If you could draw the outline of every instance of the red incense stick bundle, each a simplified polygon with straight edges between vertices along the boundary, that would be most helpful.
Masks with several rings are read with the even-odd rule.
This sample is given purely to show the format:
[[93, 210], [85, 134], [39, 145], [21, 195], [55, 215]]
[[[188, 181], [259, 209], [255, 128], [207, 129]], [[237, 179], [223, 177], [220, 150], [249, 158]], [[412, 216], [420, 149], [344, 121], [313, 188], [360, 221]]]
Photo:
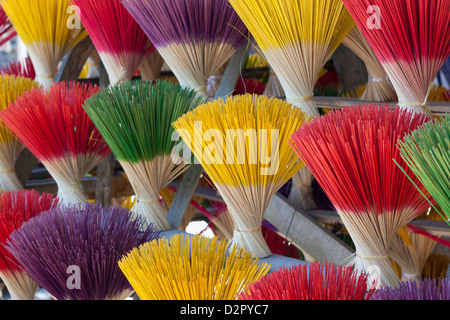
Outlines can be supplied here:
[[368, 285], [368, 275], [364, 273], [359, 274], [348, 267], [335, 266], [334, 264], [327, 264], [314, 263], [308, 267], [306, 264], [294, 266], [289, 268], [282, 267], [282, 269], [272, 273], [251, 284], [248, 289], [239, 295], [239, 300], [370, 300], [376, 290], [372, 287], [367, 293]]
[[0, 7], [0, 46], [2, 46], [5, 44], [17, 35], [16, 31], [2, 7]]
[[[392, 239], [396, 231], [426, 210], [429, 206], [428, 202], [403, 173], [393, 159], [407, 172], [411, 172], [402, 158], [396, 145], [399, 140], [428, 120], [428, 117], [396, 107], [392, 110], [387, 106], [369, 106], [346, 107], [337, 111], [333, 111], [298, 130], [292, 137], [291, 145], [313, 174], [336, 209], [356, 246], [356, 256], [353, 262], [357, 269], [368, 271], [369, 267], [379, 273], [380, 285], [398, 286], [399, 280], [390, 263], [388, 255]], [[423, 194], [428, 194], [417, 178], [413, 178], [416, 185], [421, 186]]]
[[35, 89], [27, 92], [12, 105], [0, 114], [0, 118], [23, 143], [42, 163], [47, 169], [58, 185], [58, 195], [63, 205], [88, 202], [81, 184], [81, 179], [111, 152], [109, 148], [83, 108], [84, 101], [89, 97], [99, 91], [99, 87], [92, 85], [73, 82], [54, 84], [49, 90]]
[[1, 75], [13, 75], [28, 78], [32, 80], [34, 80], [36, 76], [36, 73], [32, 62], [30, 58], [28, 57], [20, 61], [15, 61], [11, 62], [0, 70]]
[[33, 190], [20, 190], [15, 192], [11, 191], [0, 193], [0, 275], [6, 286], [13, 300], [34, 300], [35, 294], [38, 284], [30, 278], [23, 270], [20, 264], [9, 252], [5, 246], [10, 238], [11, 234], [21, 227], [22, 224], [43, 212], [57, 206], [58, 201], [54, 199], [53, 195], [44, 193], [42, 194]]
[[122, 4], [120, 0], [72, 0], [74, 4], [80, 8], [81, 20], [91, 38], [108, 73], [112, 85], [121, 82], [131, 80], [133, 75], [142, 63], [155, 49], [142, 29], [128, 12]]
[[429, 93], [433, 86], [433, 82], [444, 63], [450, 55], [450, 1], [446, 0], [342, 0], [356, 22], [385, 69], [397, 93], [399, 100], [399, 106], [411, 108], [417, 112], [431, 114], [426, 105]]

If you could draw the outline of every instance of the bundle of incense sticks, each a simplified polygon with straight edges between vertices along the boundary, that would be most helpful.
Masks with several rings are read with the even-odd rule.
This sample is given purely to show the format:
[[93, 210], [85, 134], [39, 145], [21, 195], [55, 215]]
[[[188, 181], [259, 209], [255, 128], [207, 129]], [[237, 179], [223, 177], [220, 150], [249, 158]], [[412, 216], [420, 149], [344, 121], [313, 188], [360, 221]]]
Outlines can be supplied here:
[[162, 68], [165, 62], [160, 53], [156, 50], [155, 49], [151, 55], [143, 61], [139, 67], [140, 72], [143, 80], [152, 81], [158, 80], [159, 79], [161, 74]]
[[[400, 156], [400, 152], [396, 146], [398, 141], [430, 119], [424, 115], [420, 115], [397, 107], [365, 105], [345, 108], [333, 111], [322, 117], [315, 120], [299, 129], [292, 137], [291, 145], [300, 157], [310, 169], [339, 214], [356, 247], [355, 257], [350, 261], [358, 271], [377, 271], [380, 285], [398, 287], [399, 279], [392, 268], [388, 255], [392, 239], [396, 231], [429, 208], [428, 200], [421, 195], [427, 192], [415, 177], [414, 182], [421, 187], [421, 192], [410, 182], [402, 170], [412, 173]], [[395, 162], [400, 163], [401, 169]]]
[[214, 201], [211, 208], [213, 212], [212, 213], [207, 210], [203, 210], [201, 211], [209, 221], [208, 226], [214, 233], [220, 239], [232, 239], [234, 231], [234, 222], [232, 217], [225, 203], [221, 202]]
[[[428, 258], [435, 248], [438, 242], [424, 235], [411, 232], [407, 225], [399, 230], [395, 236], [394, 236], [390, 250], [389, 256], [400, 265], [402, 274], [401, 281], [415, 280], [421, 280], [424, 267]], [[423, 213], [416, 218], [418, 220], [441, 220], [440, 216], [433, 208]]]
[[214, 100], [218, 89], [222, 80], [224, 72], [225, 72], [227, 64], [225, 64], [216, 71], [213, 75], [209, 77], [207, 86], [206, 91], [207, 96], [210, 100]]
[[144, 227], [144, 220], [134, 216], [128, 209], [111, 206], [103, 207], [99, 204], [87, 204], [51, 209], [25, 223], [13, 233], [8, 241], [7, 249], [10, 253], [21, 265], [24, 271], [37, 283], [51, 294], [56, 300], [122, 300], [130, 296], [134, 291], [117, 264], [120, 257], [140, 245], [158, 238], [159, 234], [153, 226]]
[[175, 75], [182, 86], [190, 88], [207, 98], [207, 87], [209, 78], [217, 72], [232, 56], [238, 50], [247, 42], [247, 30], [242, 22], [226, 0], [174, 0], [170, 1], [162, 0], [122, 0], [123, 4], [143, 29]]
[[264, 93], [266, 88], [266, 84], [257, 79], [242, 78], [240, 79], [239, 79], [236, 85], [234, 93], [236, 95], [252, 94], [263, 95]]
[[1, 0], [0, 3], [27, 49], [36, 71], [36, 81], [40, 83], [43, 87], [48, 88], [53, 85], [55, 76], [59, 63], [64, 56], [82, 40], [88, 35], [79, 21], [74, 11], [70, 9], [71, 3], [67, 0]]
[[1, 69], [0, 70], [0, 74], [5, 75], [13, 75], [28, 78], [32, 80], [35, 80], [36, 74], [34, 67], [30, 58], [28, 57], [20, 61], [15, 61], [11, 62]]
[[168, 208], [161, 206], [158, 193], [187, 169], [190, 163], [190, 159], [175, 159], [173, 150], [177, 142], [173, 135], [174, 130], [171, 125], [178, 118], [204, 101], [197, 96], [195, 91], [163, 81], [150, 82], [142, 81], [134, 81], [113, 86], [97, 94], [86, 101], [84, 108], [116, 156], [125, 172], [135, 192], [136, 203], [133, 209], [136, 213], [145, 217], [149, 223], [155, 224], [161, 231], [168, 230], [171, 226], [166, 217]]
[[387, 287], [379, 290], [372, 296], [372, 300], [397, 300], [401, 301], [412, 300], [450, 300], [450, 278], [443, 278], [441, 279], [426, 279], [419, 281], [415, 281], [411, 280], [406, 282], [402, 282], [398, 288]]
[[5, 248], [8, 242], [14, 232], [29, 220], [45, 211], [58, 206], [58, 201], [50, 194], [45, 193], [41, 194], [33, 190], [20, 190], [16, 191], [8, 191], [0, 193], [0, 275], [8, 290], [12, 300], [34, 300], [35, 295], [38, 285], [22, 268], [20, 262]]
[[260, 262], [247, 251], [234, 246], [230, 247], [229, 241], [219, 240], [216, 236], [211, 239], [202, 236], [182, 234], [173, 236], [169, 239], [163, 238], [146, 243], [133, 250], [119, 261], [119, 266], [135, 290], [141, 300], [235, 300], [237, 295], [247, 288], [249, 284], [260, 279], [269, 271], [269, 264]]
[[279, 78], [271, 66], [270, 68], [270, 75], [265, 91], [264, 90], [264, 95], [271, 97], [282, 99], [286, 98], [286, 94], [285, 93], [282, 85]]
[[81, 20], [93, 42], [109, 76], [111, 86], [120, 82], [132, 80], [132, 76], [142, 63], [155, 49], [144, 32], [122, 4], [120, 0], [70, 0], [79, 7]]
[[[319, 117], [319, 111], [313, 99], [315, 85], [319, 78], [319, 74], [348, 33], [355, 25], [354, 21], [340, 0], [296, 0], [292, 1], [278, 0], [229, 0], [230, 3], [244, 22], [281, 83], [286, 96], [286, 100], [302, 109], [306, 113]], [[291, 201], [294, 207], [305, 210], [315, 209], [316, 205], [311, 194], [312, 175], [307, 168], [303, 168], [293, 179]]]
[[351, 14], [384, 68], [397, 94], [400, 106], [413, 109], [417, 112], [425, 113], [431, 116], [431, 112], [427, 106], [428, 94], [439, 71], [450, 54], [450, 2], [445, 0], [342, 0]]
[[235, 223], [233, 242], [247, 249], [260, 258], [269, 256], [271, 253], [261, 233], [261, 224], [266, 209], [272, 196], [295, 174], [303, 167], [303, 163], [296, 158], [286, 141], [291, 134], [305, 123], [311, 120], [310, 116], [282, 100], [255, 95], [232, 96], [225, 100], [219, 99], [200, 106], [177, 120], [173, 125], [178, 133], [200, 163], [226, 203]]
[[361, 100], [373, 102], [375, 101], [379, 102], [394, 101], [397, 97], [396, 93], [390, 82], [386, 72], [372, 49], [358, 26], [355, 26], [343, 40], [343, 44], [355, 53], [365, 64], [368, 74], [368, 81], [363, 94], [361, 96]]
[[[24, 148], [23, 145], [3, 122], [0, 127], [0, 188], [4, 191], [13, 191], [23, 189], [23, 187], [16, 174], [15, 165], [17, 159]], [[34, 88], [38, 88], [38, 83], [28, 78], [6, 75], [2, 75], [0, 78], [0, 111], [7, 109], [7, 108], [26, 92]]]
[[319, 263], [314, 263], [309, 266], [305, 265], [297, 265], [289, 268], [283, 267], [278, 271], [272, 273], [251, 284], [248, 289], [239, 295], [239, 300], [370, 300], [376, 291], [373, 286], [368, 290], [369, 282], [369, 278], [368, 274], [355, 272], [351, 267], [343, 267], [328, 263], [323, 264]]
[[312, 95], [320, 72], [345, 37], [355, 24], [352, 18], [340, 0], [296, 0], [292, 1], [278, 0], [229, 0], [231, 4], [243, 21], [256, 41], [263, 54], [278, 77], [286, 94], [286, 99], [293, 104], [299, 106], [304, 112], [316, 116], [320, 116]]
[[0, 7], [0, 47], [7, 43], [8, 42], [16, 36], [17, 34], [15, 29], [9, 20], [3, 8]]
[[441, 209], [434, 207], [441, 216], [443, 220], [450, 224], [450, 157], [450, 117], [448, 116], [424, 124], [416, 130], [407, 135], [404, 139], [398, 142], [398, 146], [402, 158], [411, 170], [413, 174], [404, 171], [405, 175], [410, 179], [418, 178], [420, 182], [432, 196]]
[[111, 152], [106, 143], [82, 107], [87, 98], [99, 91], [99, 87], [89, 84], [83, 84], [76, 82], [61, 82], [55, 84], [47, 90], [41, 88], [28, 91], [0, 114], [0, 118], [18, 138], [37, 158], [43, 164], [57, 184], [58, 188], [58, 196], [62, 205], [84, 203], [88, 201], [82, 187], [82, 178], [93, 169]]
[[445, 278], [450, 264], [450, 257], [445, 255], [433, 252], [430, 255], [425, 264], [422, 275], [422, 278]]

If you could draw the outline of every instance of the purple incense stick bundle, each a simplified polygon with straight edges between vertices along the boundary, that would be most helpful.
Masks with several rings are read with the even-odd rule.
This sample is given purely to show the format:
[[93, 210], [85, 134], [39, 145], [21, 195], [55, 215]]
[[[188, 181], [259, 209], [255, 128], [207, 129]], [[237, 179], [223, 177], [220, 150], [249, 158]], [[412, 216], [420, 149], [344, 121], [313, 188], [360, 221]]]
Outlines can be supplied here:
[[432, 279], [428, 278], [423, 280], [411, 280], [400, 284], [399, 288], [395, 289], [391, 287], [386, 287], [377, 291], [373, 296], [371, 300], [450, 300], [450, 278]]
[[173, 72], [182, 86], [195, 90], [200, 94], [206, 97], [208, 79], [214, 74], [230, 59], [232, 55], [246, 43], [248, 38], [248, 30], [227, 0], [121, 0], [123, 4], [145, 32]]
[[132, 288], [118, 266], [118, 260], [134, 248], [144, 243], [157, 239], [159, 234], [152, 224], [144, 229], [144, 220], [134, 216], [128, 209], [111, 206], [103, 207], [99, 204], [86, 203], [74, 206], [51, 209], [30, 220], [12, 234], [6, 248], [21, 264], [26, 273], [52, 295], [57, 300], [124, 300], [134, 292]]

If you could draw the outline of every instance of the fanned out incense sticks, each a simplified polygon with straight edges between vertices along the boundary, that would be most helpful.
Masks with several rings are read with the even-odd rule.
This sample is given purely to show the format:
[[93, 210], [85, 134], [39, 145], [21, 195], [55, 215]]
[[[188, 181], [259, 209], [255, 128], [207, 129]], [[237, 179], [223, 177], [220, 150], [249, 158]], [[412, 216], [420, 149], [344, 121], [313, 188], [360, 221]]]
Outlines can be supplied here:
[[27, 92], [1, 113], [0, 118], [18, 138], [37, 158], [46, 168], [58, 185], [58, 196], [62, 205], [88, 202], [80, 180], [111, 152], [100, 134], [82, 107], [85, 99], [99, 91], [99, 86], [74, 82], [61, 82], [55, 84], [47, 90], [41, 89], [33, 89]]
[[210, 100], [214, 100], [216, 96], [216, 94], [222, 80], [227, 65], [225, 64], [216, 71], [213, 75], [209, 77], [206, 92], [206, 94]]
[[[230, 3], [244, 22], [257, 43], [264, 57], [268, 62], [280, 81], [286, 96], [286, 100], [302, 109], [306, 113], [318, 117], [319, 111], [313, 99], [315, 85], [319, 78], [319, 74], [348, 33], [355, 25], [354, 21], [340, 0], [295, 0], [291, 1], [279, 0], [229, 0]], [[313, 178], [306, 166], [293, 177], [293, 185], [291, 199], [293, 206], [305, 210], [314, 209], [316, 205], [311, 195], [311, 185]]]
[[219, 202], [213, 202], [213, 209], [216, 209], [214, 214], [209, 213], [206, 209], [202, 211], [205, 216], [209, 219], [208, 225], [219, 238], [220, 239], [225, 239], [223, 238], [231, 239], [233, 238], [234, 228], [234, 222], [232, 217], [225, 203]]
[[[23, 189], [23, 187], [16, 174], [15, 165], [17, 159], [24, 148], [23, 144], [19, 141], [3, 123], [0, 126], [0, 188], [4, 191], [13, 191]], [[7, 75], [2, 75], [0, 78], [0, 111], [9, 107], [10, 103], [14, 103], [16, 99], [23, 95], [25, 92], [38, 87], [38, 83], [26, 78]]]
[[279, 0], [229, 0], [231, 4], [243, 21], [256, 41], [263, 54], [278, 77], [286, 94], [286, 100], [299, 107], [305, 112], [315, 116], [319, 116], [318, 110], [312, 97], [319, 73], [346, 36], [355, 24], [352, 18], [340, 0], [295, 0], [291, 1]]
[[328, 263], [323, 264], [319, 263], [314, 263], [309, 266], [305, 264], [281, 269], [270, 274], [251, 284], [248, 289], [239, 295], [239, 300], [370, 300], [375, 291], [374, 286], [368, 290], [368, 275], [364, 273], [358, 273], [353, 271], [351, 267], [343, 267]]
[[54, 78], [59, 63], [64, 56], [82, 40], [88, 35], [81, 24], [77, 22], [76, 16], [70, 9], [70, 0], [1, 0], [0, 3], [14, 26], [18, 34], [27, 48], [30, 57], [36, 71], [36, 81], [40, 83], [44, 88], [48, 88], [52, 86], [54, 82]]
[[133, 209], [136, 213], [145, 217], [149, 223], [156, 225], [159, 230], [163, 231], [172, 228], [166, 217], [168, 209], [161, 206], [158, 199], [159, 192], [186, 170], [188, 166], [186, 161], [174, 161], [172, 154], [176, 141], [172, 136], [174, 131], [171, 124], [182, 115], [204, 101], [197, 96], [195, 91], [163, 81], [150, 82], [141, 81], [137, 82], [128, 82], [111, 87], [99, 93], [87, 100], [84, 107], [87, 112], [121, 164], [135, 192], [136, 198], [136, 203]]
[[446, 101], [450, 101], [450, 89], [437, 85], [433, 85], [433, 87], [430, 92], [428, 100], [431, 101], [441, 101], [439, 102]]
[[109, 76], [110, 82], [113, 85], [117, 83], [132, 80], [132, 76], [142, 63], [155, 49], [142, 29], [128, 12], [122, 4], [120, 0], [70, 0], [79, 7], [81, 20], [93, 42]]
[[261, 233], [261, 224], [266, 209], [272, 196], [295, 174], [303, 167], [303, 163], [296, 158], [286, 141], [297, 129], [312, 118], [298, 108], [292, 108], [291, 104], [281, 100], [255, 95], [244, 95], [215, 100], [203, 105], [183, 116], [173, 124], [178, 133], [200, 163], [226, 203], [235, 223], [233, 242], [247, 249], [260, 258], [268, 257], [271, 253]]
[[234, 94], [237, 95], [252, 94], [263, 95], [265, 91], [266, 86], [267, 85], [256, 79], [240, 78], [237, 83], [235, 89]]
[[371, 300], [382, 300], [386, 301], [391, 300], [397, 300], [401, 301], [412, 300], [450, 300], [450, 278], [443, 278], [441, 279], [425, 279], [421, 281], [412, 281], [402, 282], [398, 288], [393, 288], [389, 287], [378, 290], [372, 297]]
[[32, 80], [35, 80], [36, 75], [34, 67], [30, 58], [28, 57], [20, 61], [15, 61], [11, 62], [7, 65], [4, 68], [0, 69], [0, 74], [5, 75], [13, 75], [28, 78]]
[[450, 2], [445, 0], [342, 0], [351, 14], [387, 73], [392, 84], [396, 91], [400, 107], [409, 108], [421, 113], [432, 114], [427, 106], [428, 94], [439, 71], [450, 54]]
[[[399, 230], [395, 236], [394, 236], [390, 250], [389, 256], [400, 265], [402, 273], [401, 281], [416, 280], [421, 280], [424, 267], [428, 258], [432, 253], [438, 242], [423, 235], [410, 232], [407, 225]], [[415, 219], [422, 220], [441, 220], [440, 216], [433, 208], [420, 215]]]
[[121, 256], [126, 254], [141, 244], [157, 239], [159, 234], [152, 225], [144, 229], [144, 220], [134, 216], [128, 209], [111, 206], [103, 207], [99, 204], [86, 203], [75, 206], [51, 209], [25, 223], [10, 236], [7, 249], [29, 275], [55, 298], [59, 300], [122, 300], [130, 296], [134, 291], [120, 269], [117, 263]]
[[234, 300], [251, 283], [258, 280], [266, 274], [269, 270], [267, 263], [261, 263], [247, 251], [236, 246], [230, 247], [229, 241], [219, 240], [216, 236], [211, 239], [202, 236], [185, 234], [173, 236], [169, 239], [164, 238], [146, 243], [134, 249], [119, 261], [119, 266], [135, 290], [141, 300]]
[[447, 274], [448, 268], [450, 264], [450, 257], [441, 254], [435, 253], [431, 253], [425, 264], [422, 275], [422, 278], [445, 278]]
[[247, 30], [242, 22], [226, 0], [122, 0], [123, 4], [143, 29], [173, 72], [182, 86], [192, 89], [207, 98], [207, 87], [209, 78], [217, 72], [247, 41]]
[[[393, 159], [397, 161], [406, 172], [412, 173], [401, 159], [400, 152], [396, 146], [398, 141], [430, 119], [423, 114], [419, 114], [396, 107], [392, 111], [388, 105], [382, 106], [365, 105], [350, 107], [332, 111], [326, 115], [313, 121], [299, 129], [292, 137], [291, 145], [312, 172], [339, 214], [356, 247], [356, 254], [352, 262], [357, 270], [368, 271], [369, 266], [379, 273], [379, 285], [398, 287], [399, 280], [391, 266], [388, 255], [392, 239], [396, 231], [426, 210], [430, 204], [402, 172]], [[425, 189], [416, 178], [414, 181], [425, 194]]]
[[367, 85], [361, 97], [361, 101], [380, 102], [394, 101], [397, 97], [396, 93], [390, 82], [386, 72], [361, 31], [358, 26], [355, 26], [343, 40], [343, 44], [351, 50], [364, 62], [369, 76]]
[[50, 194], [42, 193], [32, 190], [20, 190], [18, 191], [9, 191], [0, 193], [0, 276], [4, 282], [13, 300], [34, 300], [35, 293], [39, 285], [24, 272], [20, 264], [6, 248], [6, 246], [13, 232], [22, 226], [22, 224], [45, 211], [58, 206], [58, 201]]
[[445, 216], [441, 215], [444, 221], [450, 221], [450, 117], [448, 116], [424, 124], [419, 128], [406, 136], [398, 144], [402, 158], [406, 163], [412, 172], [408, 173], [404, 172], [407, 177], [414, 180], [418, 178], [442, 210], [435, 209], [441, 214], [441, 210]]
[[162, 68], [165, 62], [161, 55], [160, 54], [157, 50], [154, 50], [152, 54], [142, 62], [139, 68], [139, 69], [141, 73], [142, 80], [150, 81], [154, 81], [158, 80], [161, 74]]
[[0, 47], [7, 43], [8, 42], [16, 36], [17, 34], [13, 26], [9, 20], [3, 8], [0, 7]]
[[265, 95], [269, 97], [272, 97], [281, 99], [285, 99], [286, 95], [283, 89], [283, 87], [279, 79], [279, 78], [272, 68], [271, 66], [270, 69], [270, 75], [264, 94]]

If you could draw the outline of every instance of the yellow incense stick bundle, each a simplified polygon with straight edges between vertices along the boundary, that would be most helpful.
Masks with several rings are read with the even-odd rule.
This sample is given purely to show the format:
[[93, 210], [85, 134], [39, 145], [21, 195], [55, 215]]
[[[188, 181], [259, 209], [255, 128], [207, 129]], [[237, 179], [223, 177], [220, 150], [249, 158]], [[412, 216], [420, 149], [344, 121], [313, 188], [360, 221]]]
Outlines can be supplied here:
[[50, 87], [54, 82], [54, 77], [60, 61], [64, 56], [82, 40], [88, 35], [84, 29], [74, 11], [70, 9], [71, 3], [67, 0], [1, 0], [0, 3], [27, 48], [30, 57], [36, 70], [36, 81], [46, 88]]
[[362, 33], [358, 26], [355, 26], [343, 40], [343, 44], [351, 50], [365, 63], [369, 77], [364, 92], [361, 97], [361, 100], [373, 102], [386, 102], [395, 100], [397, 97], [396, 93], [388, 78], [387, 74], [382, 65]]
[[251, 251], [258, 257], [266, 257], [271, 253], [261, 233], [261, 224], [265, 211], [272, 196], [295, 174], [304, 166], [290, 149], [287, 140], [297, 129], [312, 118], [298, 108], [282, 100], [254, 95], [232, 96], [225, 100], [219, 99], [201, 106], [177, 120], [174, 124], [175, 129], [199, 161], [228, 206], [235, 223], [233, 241]]
[[261, 49], [263, 54], [279, 78], [285, 92], [287, 100], [301, 108], [305, 112], [319, 117], [318, 110], [312, 98], [315, 84], [317, 82], [319, 73], [351, 29], [356, 24], [340, 0], [229, 0], [231, 4], [247, 27]]
[[185, 234], [173, 236], [170, 240], [163, 238], [146, 243], [133, 250], [119, 261], [119, 266], [135, 290], [141, 300], [236, 300], [238, 294], [247, 289], [248, 285], [264, 276], [269, 270], [267, 263], [259, 264], [258, 259], [254, 259], [250, 253], [235, 246], [229, 249], [230, 243], [224, 240], [220, 240], [216, 237], [211, 239], [197, 235], [193, 236]]
[[[0, 129], [0, 188], [4, 191], [15, 191], [23, 188], [15, 172], [15, 164], [16, 160], [24, 148], [23, 145], [3, 122], [1, 122]], [[38, 87], [38, 83], [28, 78], [6, 75], [2, 75], [0, 78], [0, 112], [9, 107], [10, 103], [14, 103], [17, 98], [27, 91]]]

